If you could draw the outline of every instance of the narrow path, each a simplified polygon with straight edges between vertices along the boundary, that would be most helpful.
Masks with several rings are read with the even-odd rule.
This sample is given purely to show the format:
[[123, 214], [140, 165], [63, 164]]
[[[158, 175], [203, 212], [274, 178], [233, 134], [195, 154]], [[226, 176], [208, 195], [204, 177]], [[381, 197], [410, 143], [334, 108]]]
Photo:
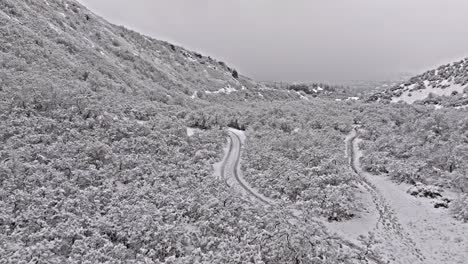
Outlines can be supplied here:
[[403, 228], [399, 220], [395, 215], [393, 209], [388, 202], [374, 185], [363, 174], [359, 166], [359, 155], [357, 155], [358, 146], [357, 133], [354, 129], [348, 142], [349, 161], [352, 169], [358, 177], [358, 180], [365, 189], [371, 196], [377, 212], [378, 219], [373, 228], [372, 231], [381, 242], [376, 247], [386, 259], [392, 263], [424, 263], [424, 256], [422, 255], [414, 242], [408, 234]]
[[433, 208], [428, 199], [413, 197], [406, 193], [408, 186], [397, 184], [383, 176], [373, 176], [361, 170], [359, 160], [362, 154], [358, 147], [360, 140], [355, 130], [349, 137], [347, 149], [350, 159], [350, 166], [357, 176], [362, 185], [371, 196], [376, 209], [378, 218], [372, 230], [381, 242], [376, 248], [391, 263], [437, 263], [458, 264], [467, 263], [468, 255], [468, 226], [451, 218], [445, 210]]

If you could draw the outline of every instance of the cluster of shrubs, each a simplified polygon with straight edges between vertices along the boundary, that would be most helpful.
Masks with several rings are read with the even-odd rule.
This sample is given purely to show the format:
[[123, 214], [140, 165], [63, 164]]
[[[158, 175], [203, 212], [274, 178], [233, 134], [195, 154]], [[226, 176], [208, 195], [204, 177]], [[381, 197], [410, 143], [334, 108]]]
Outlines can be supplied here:
[[[363, 120], [363, 125], [367, 130], [361, 136], [369, 141], [362, 145], [366, 150], [366, 154], [362, 161], [364, 169], [372, 173], [379, 174], [383, 173], [387, 174], [397, 181], [413, 184], [421, 183], [426, 186], [438, 186], [452, 189], [460, 194], [460, 200], [452, 204], [464, 203], [464, 197], [468, 191], [468, 164], [463, 161], [468, 160], [468, 148], [466, 141], [468, 126], [468, 118], [465, 112], [453, 109], [447, 109], [435, 111], [422, 106], [396, 105], [380, 105]], [[431, 196], [438, 196], [438, 191], [431, 188], [423, 188], [421, 194]]]

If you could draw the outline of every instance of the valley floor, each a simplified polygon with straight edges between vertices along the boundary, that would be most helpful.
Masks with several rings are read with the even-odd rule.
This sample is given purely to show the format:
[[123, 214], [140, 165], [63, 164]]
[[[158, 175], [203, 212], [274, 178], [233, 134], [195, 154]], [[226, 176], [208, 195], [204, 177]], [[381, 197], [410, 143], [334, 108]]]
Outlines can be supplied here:
[[[356, 173], [360, 198], [364, 209], [358, 216], [348, 221], [336, 222], [321, 221], [328, 229], [354, 244], [361, 244], [365, 247], [363, 241], [375, 240], [369, 244], [372, 252], [381, 256], [387, 263], [447, 263], [460, 264], [465, 263], [468, 258], [468, 225], [453, 219], [445, 209], [435, 209], [430, 199], [414, 197], [405, 192], [411, 185], [397, 184], [382, 176], [374, 176], [362, 171], [359, 160], [362, 154], [358, 147], [360, 140], [354, 130], [346, 139], [347, 154], [350, 158], [350, 165]], [[229, 144], [225, 151], [225, 157], [222, 162], [215, 165], [216, 174], [239, 193], [259, 204], [272, 205], [274, 202], [260, 194], [243, 179], [239, 164], [241, 151], [245, 136], [242, 131], [230, 130]]]
[[371, 175], [361, 170], [359, 160], [362, 154], [358, 146], [360, 140], [354, 135], [347, 138], [350, 148], [352, 166], [361, 182], [360, 190], [363, 203], [366, 209], [359, 218], [339, 223], [331, 223], [327, 225], [349, 240], [356, 240], [359, 235], [364, 235], [368, 232], [373, 232], [378, 242], [375, 246], [376, 253], [380, 254], [391, 263], [452, 263], [460, 264], [465, 263], [468, 258], [468, 224], [453, 219], [445, 209], [435, 209], [430, 199], [411, 196], [406, 192], [411, 186], [407, 184], [396, 184], [386, 177]]

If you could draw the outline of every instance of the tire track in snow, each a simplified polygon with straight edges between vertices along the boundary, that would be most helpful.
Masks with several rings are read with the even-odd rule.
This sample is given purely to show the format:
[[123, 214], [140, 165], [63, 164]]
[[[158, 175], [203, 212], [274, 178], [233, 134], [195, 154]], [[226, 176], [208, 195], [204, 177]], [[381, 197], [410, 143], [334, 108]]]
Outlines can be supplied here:
[[[302, 221], [299, 216], [302, 213], [292, 210], [292, 211], [279, 205], [260, 194], [247, 184], [241, 176], [240, 167], [241, 153], [242, 145], [243, 147], [242, 141], [238, 134], [234, 131], [229, 131], [229, 149], [221, 165], [221, 177], [225, 184], [234, 189], [240, 192], [246, 196], [260, 202], [262, 205], [276, 207], [272, 210], [286, 210], [290, 218], [289, 224], [293, 226]], [[329, 238], [333, 239], [346, 246], [360, 252], [365, 252], [366, 250], [354, 243], [340, 237], [330, 236]], [[384, 264], [384, 262], [378, 257], [372, 254], [370, 254], [365, 257], [373, 263]], [[309, 221], [319, 225], [326, 229], [325, 225], [319, 220], [309, 219]]]
[[[241, 192], [249, 197], [253, 198], [261, 203], [265, 205], [272, 205], [272, 203], [265, 197], [258, 193], [246, 183], [244, 179], [240, 175], [240, 164], [241, 156], [242, 142], [239, 136], [234, 131], [229, 131], [229, 148], [228, 155], [223, 164], [222, 163], [221, 175], [223, 179], [228, 186], [232, 187]], [[233, 178], [235, 182], [230, 182]]]
[[388, 202], [374, 185], [363, 175], [359, 166], [359, 159], [356, 152], [358, 148], [357, 140], [358, 136], [357, 131], [353, 130], [351, 135], [348, 140], [347, 145], [349, 164], [351, 168], [359, 178], [358, 180], [371, 196], [378, 213], [378, 220], [373, 230], [373, 231], [382, 242], [378, 247], [380, 251], [386, 255], [389, 261], [393, 263], [424, 263], [425, 258], [416, 244], [409, 236], [396, 216], [393, 209]]

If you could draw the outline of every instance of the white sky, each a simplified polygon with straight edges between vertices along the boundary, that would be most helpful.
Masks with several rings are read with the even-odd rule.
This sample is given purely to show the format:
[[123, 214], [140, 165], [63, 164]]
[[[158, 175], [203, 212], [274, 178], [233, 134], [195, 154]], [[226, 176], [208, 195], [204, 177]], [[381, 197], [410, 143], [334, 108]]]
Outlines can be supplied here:
[[401, 72], [418, 72], [468, 56], [468, 0], [293, 0], [287, 1], [271, 0], [78, 0], [93, 11], [114, 23], [125, 26], [158, 39], [167, 40], [225, 61], [247, 75], [259, 80], [336, 81], [355, 79], [382, 79]]

